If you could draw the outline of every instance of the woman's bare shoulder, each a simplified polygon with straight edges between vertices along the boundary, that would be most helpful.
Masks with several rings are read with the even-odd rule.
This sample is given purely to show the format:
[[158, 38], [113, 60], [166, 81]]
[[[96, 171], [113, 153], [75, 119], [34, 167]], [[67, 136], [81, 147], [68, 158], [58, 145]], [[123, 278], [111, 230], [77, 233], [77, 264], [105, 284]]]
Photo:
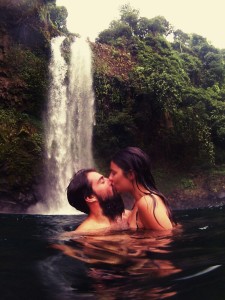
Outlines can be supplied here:
[[152, 194], [148, 194], [143, 196], [139, 199], [137, 203], [139, 208], [143, 206], [153, 206], [163, 204], [162, 198], [159, 195], [151, 193]]
[[148, 206], [152, 206], [154, 202], [155, 200], [156, 202], [159, 198], [160, 200], [159, 196], [155, 195], [153, 197], [153, 194], [149, 194], [142, 196], [137, 202], [138, 209], [139, 208]]

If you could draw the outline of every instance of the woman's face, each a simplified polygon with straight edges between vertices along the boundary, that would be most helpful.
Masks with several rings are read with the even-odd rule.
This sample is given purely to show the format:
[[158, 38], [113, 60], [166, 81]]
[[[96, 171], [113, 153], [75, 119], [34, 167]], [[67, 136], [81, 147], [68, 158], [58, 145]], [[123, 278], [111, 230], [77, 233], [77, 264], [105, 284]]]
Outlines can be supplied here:
[[126, 177], [122, 169], [119, 167], [113, 162], [111, 162], [110, 165], [110, 172], [109, 179], [112, 183], [114, 187], [117, 191], [118, 193], [129, 192], [131, 191], [132, 187], [132, 183], [128, 176]]

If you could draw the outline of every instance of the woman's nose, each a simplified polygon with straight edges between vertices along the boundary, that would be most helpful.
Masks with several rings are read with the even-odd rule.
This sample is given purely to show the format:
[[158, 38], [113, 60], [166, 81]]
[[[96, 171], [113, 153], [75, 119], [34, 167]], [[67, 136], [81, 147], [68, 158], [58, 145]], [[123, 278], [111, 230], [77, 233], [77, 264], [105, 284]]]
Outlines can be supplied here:
[[111, 183], [113, 182], [111, 174], [110, 173], [108, 178]]

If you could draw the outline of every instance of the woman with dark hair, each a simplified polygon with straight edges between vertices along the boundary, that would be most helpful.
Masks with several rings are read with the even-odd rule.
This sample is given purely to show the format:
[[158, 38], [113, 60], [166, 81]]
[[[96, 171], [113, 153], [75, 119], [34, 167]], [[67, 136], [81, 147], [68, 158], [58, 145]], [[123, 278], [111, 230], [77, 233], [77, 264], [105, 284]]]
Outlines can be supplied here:
[[117, 191], [120, 193], [128, 193], [132, 195], [135, 201], [135, 202], [128, 220], [129, 226], [132, 228], [142, 228], [156, 230], [164, 230], [173, 229], [174, 223], [168, 201], [166, 198], [156, 187], [154, 179], [151, 173], [151, 165], [149, 156], [142, 150], [136, 147], [128, 147], [121, 150], [111, 159], [110, 170], [110, 174], [109, 178]]

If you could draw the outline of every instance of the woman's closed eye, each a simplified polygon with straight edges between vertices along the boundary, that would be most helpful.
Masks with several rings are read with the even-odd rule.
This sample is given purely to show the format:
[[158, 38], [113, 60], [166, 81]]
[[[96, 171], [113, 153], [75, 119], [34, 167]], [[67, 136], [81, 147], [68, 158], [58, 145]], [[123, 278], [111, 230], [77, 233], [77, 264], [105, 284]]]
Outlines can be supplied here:
[[115, 176], [116, 174], [116, 172], [111, 170], [110, 174], [111, 176]]

